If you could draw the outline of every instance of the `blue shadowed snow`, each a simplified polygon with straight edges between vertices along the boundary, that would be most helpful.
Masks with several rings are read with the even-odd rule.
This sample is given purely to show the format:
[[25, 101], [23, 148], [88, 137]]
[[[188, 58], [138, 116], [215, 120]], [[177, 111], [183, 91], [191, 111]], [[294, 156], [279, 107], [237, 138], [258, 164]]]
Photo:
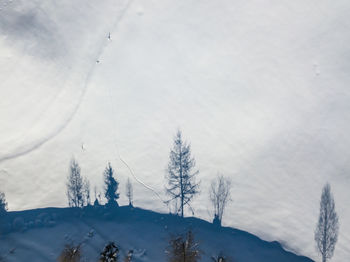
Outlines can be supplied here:
[[0, 237], [0, 252], [9, 261], [53, 261], [57, 258], [64, 245], [68, 243], [82, 244], [83, 255], [89, 261], [97, 261], [99, 253], [108, 241], [114, 241], [121, 249], [121, 257], [131, 249], [134, 250], [134, 261], [166, 261], [165, 250], [171, 235], [181, 234], [190, 229], [193, 231], [203, 253], [201, 261], [210, 261], [211, 257], [217, 255], [221, 252], [236, 262], [293, 262], [307, 262], [312, 260], [284, 250], [278, 242], [267, 242], [247, 232], [228, 227], [219, 228], [208, 222], [194, 217], [184, 218], [169, 214], [162, 214], [147, 210], [125, 206], [118, 208], [107, 208], [103, 206], [94, 207], [92, 206], [82, 209], [58, 208], [48, 208], [14, 212], [9, 212], [4, 223], [8, 225], [5, 233]]

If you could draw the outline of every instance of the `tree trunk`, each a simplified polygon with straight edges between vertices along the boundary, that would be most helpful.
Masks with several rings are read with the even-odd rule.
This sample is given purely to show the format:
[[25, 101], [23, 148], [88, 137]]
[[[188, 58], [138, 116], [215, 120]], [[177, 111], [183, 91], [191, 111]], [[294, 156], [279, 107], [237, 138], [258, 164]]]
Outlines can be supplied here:
[[186, 247], [185, 243], [181, 244], [183, 245], [183, 262], [186, 262]]
[[326, 260], [327, 248], [327, 236], [328, 230], [327, 232], [328, 218], [328, 211], [326, 207], [325, 212], [325, 218], [324, 225], [323, 246], [322, 262], [326, 262], [327, 258]]
[[180, 191], [181, 195], [181, 217], [184, 217], [184, 211], [183, 213], [184, 205], [184, 195], [183, 182], [182, 165], [182, 144], [180, 144], [180, 171], [179, 169], [180, 175], [180, 187], [181, 193]]

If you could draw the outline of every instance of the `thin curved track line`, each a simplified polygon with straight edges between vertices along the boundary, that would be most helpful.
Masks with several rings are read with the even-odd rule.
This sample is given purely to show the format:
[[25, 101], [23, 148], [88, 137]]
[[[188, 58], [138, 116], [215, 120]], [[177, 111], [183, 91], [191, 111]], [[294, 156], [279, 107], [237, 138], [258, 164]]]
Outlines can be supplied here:
[[[14, 150], [15, 152], [7, 154], [0, 156], [0, 163], [5, 161], [23, 156], [39, 148], [47, 142], [54, 138], [64, 130], [72, 120], [76, 114], [78, 110], [87, 91], [89, 82], [94, 71], [96, 66], [96, 62], [95, 60], [89, 71], [83, 85], [82, 91], [79, 97], [78, 102], [69, 116], [62, 124], [47, 136], [41, 139], [32, 145], [26, 146], [28, 148]], [[130, 6], [133, 0], [129, 0], [120, 16], [118, 16], [113, 24], [112, 29], [114, 29], [123, 18], [127, 10]], [[108, 43], [104, 42], [100, 46], [99, 51], [97, 55], [97, 61], [101, 57]]]

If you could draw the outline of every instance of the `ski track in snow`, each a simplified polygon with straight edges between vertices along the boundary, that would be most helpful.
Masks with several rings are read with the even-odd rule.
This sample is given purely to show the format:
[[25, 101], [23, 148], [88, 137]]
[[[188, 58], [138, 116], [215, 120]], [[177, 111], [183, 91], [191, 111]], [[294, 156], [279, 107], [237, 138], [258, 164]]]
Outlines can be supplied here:
[[[20, 157], [28, 154], [39, 148], [46, 143], [61, 133], [68, 125], [72, 120], [78, 111], [86, 93], [88, 89], [89, 82], [93, 74], [97, 64], [96, 61], [101, 60], [99, 59], [102, 55], [109, 42], [106, 37], [101, 44], [96, 55], [96, 60], [92, 61], [92, 65], [87, 75], [85, 80], [77, 103], [65, 121], [60, 124], [52, 133], [47, 136], [42, 138], [30, 145], [26, 146], [21, 146], [25, 149], [15, 149], [13, 153], [6, 154], [0, 157], [0, 163], [4, 162], [4, 161]], [[132, 4], [133, 0], [129, 0], [125, 7], [121, 12], [112, 26], [112, 32], [116, 28], [124, 16], [131, 4]]]
[[[120, 152], [116, 137], [115, 136], [117, 133], [116, 121], [112, 120], [114, 131], [114, 133], [113, 140], [117, 155], [119, 160], [125, 165], [129, 172], [135, 180], [145, 188], [149, 190], [154, 193], [161, 202], [169, 208], [167, 203], [155, 189], [148, 185], [136, 176], [134, 172], [128, 163], [124, 159], [121, 155]], [[107, 86], [108, 91], [108, 95], [111, 109], [112, 109], [112, 115], [115, 116], [116, 114], [116, 110], [113, 101], [113, 96], [111, 90], [109, 86]], [[134, 1], [132, 0], [129, 2]]]
[[[119, 160], [126, 166], [129, 172], [134, 178], [137, 182], [147, 189], [154, 193], [161, 202], [168, 207], [167, 201], [165, 201], [155, 189], [145, 183], [135, 175], [134, 171], [132, 170], [130, 166], [125, 159], [121, 156], [118, 144], [116, 139], [114, 135], [114, 143]], [[132, 4], [134, 0], [129, 0], [129, 1], [125, 8], [120, 17], [115, 23], [113, 27], [115, 30], [127, 11]], [[113, 114], [114, 116], [116, 113], [112, 97], [112, 93], [109, 86], [107, 87], [108, 89], [109, 99]], [[114, 129], [115, 134], [117, 133], [116, 122], [112, 121]], [[102, 51], [99, 57], [101, 57], [103, 53]]]

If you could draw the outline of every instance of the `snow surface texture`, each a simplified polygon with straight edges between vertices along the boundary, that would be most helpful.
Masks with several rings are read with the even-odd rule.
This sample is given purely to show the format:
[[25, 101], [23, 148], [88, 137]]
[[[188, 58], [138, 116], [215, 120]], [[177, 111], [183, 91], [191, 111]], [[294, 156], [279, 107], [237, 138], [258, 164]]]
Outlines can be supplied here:
[[133, 261], [137, 262], [146, 261], [166, 261], [166, 252], [171, 236], [185, 233], [191, 229], [202, 253], [201, 261], [210, 262], [212, 256], [218, 256], [220, 251], [235, 262], [313, 262], [309, 259], [287, 252], [276, 242], [268, 243], [246, 232], [230, 228], [219, 228], [208, 222], [195, 218], [182, 219], [178, 216], [156, 213], [145, 210], [131, 208], [127, 206], [113, 210], [102, 207], [93, 207], [83, 210], [49, 208], [24, 211], [11, 213], [7, 220], [17, 227], [16, 232], [4, 235], [0, 239], [0, 253], [8, 262], [17, 261], [34, 261], [38, 262], [55, 261], [66, 243], [81, 244], [83, 256], [82, 261], [97, 261], [100, 253], [108, 242], [112, 241], [116, 243], [121, 250], [120, 254], [121, 262], [129, 250], [134, 250]]
[[[346, 0], [274, 1], [219, 0], [215, 1], [173, 0], [125, 0], [83, 1], [5, 0], [0, 2], [0, 128], [0, 183], [12, 210], [51, 206], [66, 206], [65, 186], [70, 158], [75, 156], [92, 185], [101, 186], [104, 167], [111, 161], [123, 189], [128, 176], [133, 179], [136, 206], [167, 212], [167, 208], [153, 192], [137, 182], [119, 156], [132, 168], [137, 178], [153, 188], [165, 199], [163, 187], [165, 170], [173, 136], [178, 128], [182, 129], [184, 137], [190, 141], [200, 174], [202, 194], [194, 200], [195, 216], [211, 220], [208, 198], [209, 181], [219, 172], [233, 179], [233, 201], [224, 216], [224, 223], [253, 233], [266, 240], [279, 240], [287, 249], [318, 259], [313, 238], [322, 186], [328, 181], [332, 187], [340, 220], [340, 234], [333, 261], [340, 262], [349, 258], [350, 250], [350, 193], [349, 139], [350, 119], [350, 62], [349, 58], [350, 26], [350, 2]], [[120, 203], [128, 202], [122, 190]]]

